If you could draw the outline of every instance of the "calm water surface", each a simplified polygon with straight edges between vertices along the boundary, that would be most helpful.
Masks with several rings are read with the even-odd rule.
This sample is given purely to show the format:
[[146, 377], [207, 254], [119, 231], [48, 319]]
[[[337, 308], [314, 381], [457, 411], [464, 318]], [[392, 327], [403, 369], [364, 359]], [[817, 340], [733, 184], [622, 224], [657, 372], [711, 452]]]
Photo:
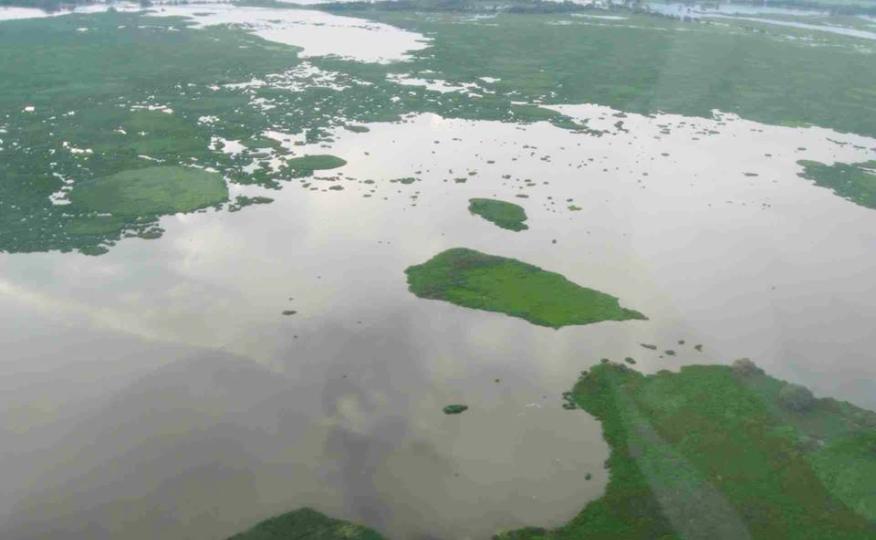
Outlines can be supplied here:
[[[0, 376], [0, 537], [24, 540], [64, 532], [64, 538], [221, 538], [272, 514], [305, 505], [376, 527], [395, 538], [486, 538], [500, 528], [560, 524], [605, 489], [607, 452], [598, 423], [584, 412], [561, 409], [561, 394], [598, 358], [633, 356], [645, 372], [749, 356], [773, 374], [867, 407], [876, 407], [873, 321], [876, 317], [876, 215], [798, 177], [797, 159], [859, 161], [876, 157], [876, 141], [822, 130], [768, 127], [727, 116], [712, 120], [628, 115], [620, 132], [614, 110], [572, 105], [562, 111], [613, 131], [602, 138], [570, 133], [543, 123], [529, 126], [447, 120], [424, 114], [401, 123], [372, 125], [369, 134], [340, 133], [328, 148], [294, 147], [301, 152], [331, 152], [349, 161], [346, 167], [316, 175], [310, 191], [293, 180], [280, 191], [235, 188], [238, 193], [270, 195], [276, 202], [232, 213], [215, 211], [164, 218], [161, 240], [125, 240], [102, 257], [62, 254], [0, 255], [0, 342], [4, 343]], [[514, 318], [416, 298], [406, 290], [404, 269], [456, 245], [518, 258], [619, 297], [623, 305], [644, 312], [650, 320], [548, 330]], [[468, 198], [494, 196], [519, 203], [528, 210], [530, 231], [507, 232], [467, 213]], [[472, 408], [460, 416], [444, 416], [440, 408], [458, 401]], [[640, 342], [678, 351], [674, 357], [642, 349]], [[422, 179], [410, 185], [388, 182], [407, 175]]]

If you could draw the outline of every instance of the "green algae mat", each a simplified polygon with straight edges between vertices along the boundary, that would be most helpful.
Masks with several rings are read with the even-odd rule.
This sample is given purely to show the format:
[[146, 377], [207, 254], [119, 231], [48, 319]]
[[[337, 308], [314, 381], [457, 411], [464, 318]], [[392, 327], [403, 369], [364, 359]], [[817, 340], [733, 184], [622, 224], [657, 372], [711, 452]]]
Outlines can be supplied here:
[[639, 312], [621, 307], [616, 297], [575, 284], [559, 274], [513, 259], [490, 255], [466, 248], [455, 248], [440, 253], [423, 264], [409, 267], [406, 271], [410, 291], [419, 297], [446, 301], [465, 307], [497, 312], [524, 319], [536, 325], [558, 328], [569, 325], [582, 325], [605, 321], [642, 320], [647, 318]]
[[493, 199], [477, 198], [469, 199], [469, 211], [502, 228], [517, 232], [528, 229], [528, 226], [522, 222], [528, 220], [524, 209], [518, 205], [504, 201]]

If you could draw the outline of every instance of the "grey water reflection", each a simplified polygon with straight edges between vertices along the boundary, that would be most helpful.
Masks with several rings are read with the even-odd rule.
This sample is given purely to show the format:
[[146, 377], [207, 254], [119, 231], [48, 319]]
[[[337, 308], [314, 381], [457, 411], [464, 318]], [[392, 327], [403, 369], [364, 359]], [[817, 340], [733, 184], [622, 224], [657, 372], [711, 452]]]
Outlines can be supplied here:
[[[221, 538], [269, 516], [304, 505], [376, 527], [394, 538], [486, 538], [501, 528], [562, 523], [605, 489], [607, 451], [598, 422], [584, 412], [561, 409], [561, 394], [598, 358], [634, 356], [643, 372], [750, 356], [776, 376], [808, 385], [816, 392], [874, 407], [871, 321], [876, 317], [874, 261], [876, 214], [798, 179], [796, 159], [861, 161], [872, 141], [820, 130], [772, 128], [730, 118], [626, 117], [629, 132], [588, 138], [539, 123], [527, 128], [499, 123], [451, 121], [425, 115], [397, 124], [374, 125], [367, 135], [339, 135], [331, 150], [351, 162], [341, 173], [344, 191], [308, 191], [294, 184], [270, 194], [276, 202], [235, 213], [211, 212], [165, 218], [163, 239], [124, 241], [100, 258], [61, 253], [0, 256], [0, 340], [3, 344], [0, 402], [0, 537], [15, 540], [58, 536], [73, 539]], [[407, 291], [403, 269], [459, 245], [526, 260], [620, 297], [623, 304], [648, 314], [649, 320], [548, 330], [514, 318], [416, 298]], [[517, 236], [467, 214], [467, 199], [477, 195], [519, 200], [530, 216], [530, 230]], [[639, 343], [673, 346], [682, 338], [688, 345], [670, 358], [646, 352]], [[613, 123], [610, 112], [570, 109], [568, 113]], [[471, 406], [462, 416], [444, 416], [440, 408], [456, 401]], [[449, 170], [477, 172], [465, 183], [446, 182]], [[387, 181], [419, 171], [423, 181], [407, 186]], [[530, 188], [503, 176], [538, 179]], [[826, 137], [852, 140], [858, 146], [827, 143]], [[561, 202], [569, 198], [583, 210], [571, 213]]]

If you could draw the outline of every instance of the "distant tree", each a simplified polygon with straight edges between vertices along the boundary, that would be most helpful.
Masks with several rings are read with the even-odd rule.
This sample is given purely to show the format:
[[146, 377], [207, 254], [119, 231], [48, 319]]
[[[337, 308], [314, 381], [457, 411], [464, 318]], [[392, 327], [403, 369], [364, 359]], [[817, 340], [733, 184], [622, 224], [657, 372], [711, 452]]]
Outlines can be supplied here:
[[811, 409], [815, 403], [815, 398], [810, 390], [800, 385], [786, 383], [779, 392], [778, 398], [781, 405], [790, 410], [797, 412], [805, 412]]
[[742, 358], [735, 360], [732, 364], [732, 372], [738, 376], [745, 377], [764, 372], [759, 368], [757, 367], [755, 363], [748, 358]]
[[0, 6], [5, 6], [28, 7], [41, 9], [48, 12], [54, 12], [63, 9], [74, 7], [78, 5], [89, 4], [93, 0], [0, 0]]

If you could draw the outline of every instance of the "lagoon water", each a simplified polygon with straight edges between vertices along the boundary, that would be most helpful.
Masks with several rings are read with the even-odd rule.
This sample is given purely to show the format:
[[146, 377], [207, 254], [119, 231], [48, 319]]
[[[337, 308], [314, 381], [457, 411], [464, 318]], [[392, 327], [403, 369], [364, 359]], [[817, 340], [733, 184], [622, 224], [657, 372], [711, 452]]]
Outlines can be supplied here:
[[708, 17], [716, 19], [728, 19], [760, 23], [772, 25], [831, 33], [857, 38], [871, 40], [876, 40], [876, 32], [869, 31], [828, 24], [812, 24], [793, 21], [771, 19], [756, 17], [746, 17], [718, 15], [708, 15]]
[[[866, 407], [876, 407], [876, 335], [870, 330], [876, 317], [876, 214], [798, 177], [800, 159], [851, 162], [875, 159], [876, 140], [814, 128], [770, 127], [718, 113], [711, 119], [629, 115], [591, 104], [553, 107], [606, 133], [600, 136], [565, 131], [545, 123], [527, 125], [451, 120], [424, 113], [397, 123], [371, 124], [366, 134], [338, 130], [331, 144], [289, 147], [300, 154], [332, 153], [349, 163], [305, 181], [289, 180], [280, 191], [232, 185], [233, 195], [269, 195], [275, 202], [234, 212], [212, 211], [162, 218], [163, 238], [124, 240], [101, 257], [57, 253], [0, 255], [0, 343], [4, 343], [0, 379], [0, 538], [25, 539], [59, 535], [72, 539], [222, 538], [277, 513], [304, 506], [375, 527], [393, 538], [487, 538], [500, 528], [559, 525], [604, 491], [608, 451], [598, 422], [582, 411], [562, 410], [561, 394], [572, 387], [579, 373], [602, 358], [634, 357], [644, 372], [751, 357], [769, 373]], [[407, 291], [403, 269], [457, 245], [521, 259], [620, 298], [621, 304], [646, 314], [650, 320], [548, 329], [509, 317], [418, 298]], [[523, 205], [530, 229], [519, 234], [498, 228], [466, 211], [471, 197], [495, 197]], [[405, 32], [361, 59], [401, 59], [421, 38]], [[231, 15], [210, 20], [201, 7], [180, 6], [164, 12], [194, 17], [204, 24], [234, 22]], [[446, 417], [440, 409], [451, 402], [470, 405], [464, 414]], [[289, 42], [308, 48], [307, 35], [281, 28]], [[390, 180], [413, 176], [420, 180], [409, 185]]]
[[53, 12], [47, 12], [41, 9], [25, 7], [20, 7], [0, 6], [0, 22], [9, 20], [30, 19], [58, 16], [73, 14], [92, 14], [105, 12], [110, 9], [118, 11], [138, 11], [142, 8], [137, 3], [129, 2], [111, 2], [113, 3], [83, 5], [70, 9], [61, 10]]
[[160, 5], [151, 10], [156, 16], [176, 16], [188, 18], [198, 28], [219, 25], [234, 25], [239, 26], [266, 40], [301, 47], [300, 57], [332, 55], [364, 62], [389, 62], [406, 60], [408, 52], [425, 48], [429, 42], [424, 36], [388, 25], [306, 9], [277, 9], [254, 7], [239, 7], [229, 4]]

